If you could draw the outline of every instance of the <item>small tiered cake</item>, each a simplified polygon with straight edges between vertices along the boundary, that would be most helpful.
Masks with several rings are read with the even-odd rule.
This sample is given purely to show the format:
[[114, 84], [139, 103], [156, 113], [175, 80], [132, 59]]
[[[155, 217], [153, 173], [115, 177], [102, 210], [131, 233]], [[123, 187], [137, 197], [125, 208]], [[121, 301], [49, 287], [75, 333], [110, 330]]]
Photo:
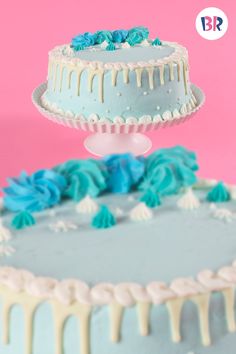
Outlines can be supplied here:
[[149, 31], [143, 27], [135, 27], [130, 30], [100, 31], [93, 33], [87, 32], [74, 38], [71, 44], [58, 46], [49, 52], [49, 64], [47, 90], [42, 97], [42, 105], [52, 112], [73, 119], [95, 122], [100, 121], [132, 124], [137, 122], [144, 123], [164, 121], [184, 116], [195, 108], [196, 100], [192, 92], [189, 80], [189, 71], [187, 50], [179, 44], [161, 41], [157, 37], [154, 41], [149, 38]]

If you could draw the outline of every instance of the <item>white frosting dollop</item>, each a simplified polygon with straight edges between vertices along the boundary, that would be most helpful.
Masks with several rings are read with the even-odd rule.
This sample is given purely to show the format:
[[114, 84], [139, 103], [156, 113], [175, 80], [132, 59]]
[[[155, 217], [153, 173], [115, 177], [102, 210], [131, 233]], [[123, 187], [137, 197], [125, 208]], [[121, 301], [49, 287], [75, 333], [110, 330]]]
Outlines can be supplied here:
[[148, 294], [150, 295], [153, 303], [156, 304], [160, 304], [165, 302], [176, 297], [175, 293], [169, 288], [168, 288], [166, 284], [162, 282], [150, 282], [152, 283], [148, 284], [147, 289]]
[[27, 292], [31, 295], [37, 297], [43, 298], [47, 298], [49, 299], [53, 297], [55, 288], [58, 283], [59, 282], [55, 279], [47, 277], [35, 277], [29, 282], [27, 282], [25, 287]]
[[57, 300], [62, 303], [66, 305], [69, 305], [76, 301], [78, 301], [81, 303], [85, 304], [89, 304], [91, 303], [90, 294], [90, 290], [87, 284], [78, 280], [74, 279], [68, 279], [56, 284], [56, 285], [54, 289], [54, 294]]
[[91, 214], [95, 213], [98, 209], [98, 206], [96, 202], [88, 195], [86, 197], [82, 199], [79, 203], [76, 204], [76, 210], [78, 213], [85, 214]]
[[229, 185], [229, 190], [230, 196], [232, 200], [236, 200], [236, 186], [234, 185], [230, 186]]
[[91, 291], [91, 296], [93, 300], [96, 304], [101, 305], [108, 304], [112, 302], [114, 298], [114, 285], [110, 283], [100, 283], [92, 288]]
[[53, 231], [57, 233], [60, 232], [67, 232], [71, 230], [76, 230], [78, 228], [77, 225], [74, 224], [68, 221], [58, 220], [56, 223], [52, 224], [49, 225], [49, 228]]
[[170, 288], [172, 290], [179, 296], [190, 296], [206, 292], [206, 289], [200, 284], [193, 279], [191, 278], [178, 278], [180, 279], [176, 279], [171, 283]]
[[14, 253], [15, 253], [15, 249], [13, 247], [6, 245], [0, 245], [0, 256], [5, 256], [9, 257], [10, 256]]
[[228, 223], [232, 221], [234, 217], [233, 212], [226, 208], [217, 208], [215, 205], [213, 208], [212, 206], [213, 213], [213, 217], [220, 220]]
[[216, 291], [225, 289], [230, 287], [232, 284], [223, 279], [217, 274], [216, 274], [210, 270], [205, 270], [201, 272], [200, 272], [197, 277], [198, 281], [205, 287], [211, 291]]
[[186, 192], [177, 202], [178, 207], [185, 210], [192, 210], [196, 209], [200, 207], [200, 202], [196, 195], [193, 192], [191, 188], [188, 188], [186, 191]]
[[150, 301], [150, 297], [147, 292], [140, 284], [134, 283], [121, 283], [116, 286], [114, 290], [115, 292], [115, 300], [123, 306], [132, 306], [137, 302], [146, 302]]
[[153, 215], [151, 209], [147, 207], [145, 203], [140, 203], [130, 211], [130, 219], [134, 221], [145, 221], [151, 219]]
[[231, 283], [231, 282], [236, 283], [236, 267], [233, 265], [231, 266], [221, 268], [218, 272], [218, 275], [222, 278]]
[[11, 231], [7, 228], [4, 226], [3, 225], [2, 219], [0, 219], [0, 242], [6, 242], [10, 240], [11, 238]]

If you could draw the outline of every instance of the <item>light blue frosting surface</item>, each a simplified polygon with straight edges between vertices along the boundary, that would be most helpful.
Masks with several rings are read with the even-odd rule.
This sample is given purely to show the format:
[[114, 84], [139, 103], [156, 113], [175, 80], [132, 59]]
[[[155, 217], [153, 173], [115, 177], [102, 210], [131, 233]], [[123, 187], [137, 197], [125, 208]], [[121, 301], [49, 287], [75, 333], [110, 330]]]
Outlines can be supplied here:
[[96, 51], [91, 50], [91, 48], [82, 51], [76, 52], [76, 56], [83, 60], [94, 61], [100, 61], [105, 63], [112, 62], [125, 62], [125, 63], [141, 61], [145, 61], [161, 59], [170, 55], [174, 52], [174, 48], [167, 45], [164, 45], [156, 47], [151, 46], [149, 47], [143, 47], [138, 45], [129, 49], [122, 49], [120, 48], [113, 51], [108, 52], [100, 48], [100, 46], [95, 46]]
[[[37, 275], [54, 277], [58, 279], [75, 277], [91, 284], [107, 281], [115, 283], [129, 281], [145, 284], [154, 280], [170, 281], [177, 277], [196, 276], [198, 272], [206, 268], [217, 270], [222, 266], [230, 264], [236, 257], [236, 219], [231, 223], [225, 223], [213, 218], [209, 205], [205, 200], [206, 192], [198, 192], [202, 200], [200, 208], [194, 212], [180, 210], [175, 204], [179, 196], [165, 197], [162, 201], [162, 205], [153, 210], [155, 216], [147, 222], [134, 222], [129, 219], [129, 211], [139, 203], [140, 193], [134, 195], [135, 201], [129, 201], [128, 195], [109, 195], [97, 199], [98, 203], [107, 205], [113, 213], [117, 207], [124, 211], [124, 216], [117, 218], [117, 226], [106, 230], [94, 230], [90, 225], [92, 217], [75, 213], [75, 202], [67, 202], [54, 208], [56, 215], [52, 217], [48, 216], [49, 210], [34, 214], [37, 224], [33, 227], [18, 231], [12, 230], [13, 236], [11, 244], [17, 251], [9, 258], [0, 258], [0, 265], [10, 265], [15, 267], [28, 269]], [[63, 233], [54, 233], [48, 226], [60, 220], [69, 221], [77, 225], [78, 229]], [[236, 201], [225, 203], [227, 208], [235, 209]], [[9, 225], [13, 214], [4, 217], [5, 224]]]

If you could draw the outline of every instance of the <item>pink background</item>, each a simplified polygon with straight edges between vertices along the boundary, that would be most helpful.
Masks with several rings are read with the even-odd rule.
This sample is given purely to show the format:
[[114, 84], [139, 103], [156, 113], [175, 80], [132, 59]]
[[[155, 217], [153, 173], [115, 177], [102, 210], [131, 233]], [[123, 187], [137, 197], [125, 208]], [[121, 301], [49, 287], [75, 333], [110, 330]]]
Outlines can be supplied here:
[[[27, 0], [17, 1], [7, 0], [1, 8], [0, 19], [1, 60], [0, 98], [0, 186], [4, 186], [6, 177], [18, 175], [23, 168], [29, 172], [42, 167], [49, 167], [70, 158], [89, 156], [82, 144], [86, 133], [54, 124], [41, 117], [31, 102], [31, 93], [34, 88], [45, 80], [47, 72], [47, 52], [55, 45], [69, 42], [72, 36], [80, 32], [104, 29], [128, 28], [137, 25], [149, 26], [152, 37], [158, 35], [161, 39], [180, 42], [188, 48], [191, 68], [191, 81], [201, 87], [206, 95], [206, 104], [193, 120], [174, 128], [160, 130], [150, 135], [154, 143], [154, 148], [182, 144], [198, 153], [201, 168], [200, 175], [222, 179], [228, 182], [236, 182], [236, 105], [235, 85], [236, 79], [234, 50], [236, 34], [235, 18], [236, 4], [234, 0], [197, 1], [183, 0], [171, 0], [167, 1], [147, 0], [143, 1], [133, 0], [110, 1], [106, 0], [85, 1], [71, 0], [43, 0], [37, 1]], [[195, 18], [202, 9], [211, 6], [219, 7], [227, 14], [229, 21], [228, 31], [222, 39], [215, 41], [208, 41], [200, 37], [195, 31]]]

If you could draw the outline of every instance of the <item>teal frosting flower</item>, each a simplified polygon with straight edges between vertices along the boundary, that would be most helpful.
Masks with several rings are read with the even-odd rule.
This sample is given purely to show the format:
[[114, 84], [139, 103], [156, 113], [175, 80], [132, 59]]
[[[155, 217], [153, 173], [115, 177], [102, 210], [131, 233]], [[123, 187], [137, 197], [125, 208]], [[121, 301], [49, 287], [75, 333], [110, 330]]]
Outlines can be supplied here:
[[196, 182], [197, 179], [195, 173], [199, 169], [196, 160], [196, 156], [193, 152], [189, 151], [184, 148], [180, 146], [177, 146], [172, 148], [166, 149], [161, 149], [148, 156], [146, 160], [145, 173], [143, 178], [138, 188], [141, 190], [145, 190], [150, 189], [157, 193], [161, 195], [166, 195], [170, 194], [177, 193], [181, 187], [184, 187], [192, 185]]
[[64, 192], [64, 195], [78, 201], [85, 197], [85, 195], [90, 195], [92, 198], [97, 196], [107, 189], [107, 185], [106, 181], [107, 177], [107, 172], [104, 164], [100, 161], [89, 159], [87, 160], [71, 160], [63, 164], [56, 167], [55, 170], [59, 173], [64, 176], [67, 182], [67, 187]]
[[162, 45], [162, 43], [158, 37], [156, 38], [152, 41], [152, 45], [154, 46], [158, 46]]
[[30, 213], [26, 211], [22, 211], [13, 218], [12, 223], [12, 227], [14, 227], [16, 229], [21, 229], [32, 226], [36, 223], [34, 218]]
[[104, 30], [102, 31], [97, 31], [95, 35], [96, 35], [96, 44], [100, 44], [104, 42], [104, 41], [111, 42], [112, 42], [112, 33], [113, 32]]
[[112, 51], [116, 50], [116, 48], [114, 44], [115, 43], [110, 42], [110, 44], [109, 42], [106, 48], [107, 51]]
[[102, 205], [100, 208], [100, 209], [97, 214], [93, 217], [92, 221], [92, 225], [94, 228], [101, 229], [109, 228], [115, 225], [116, 225], [116, 220], [114, 216], [106, 205]]
[[135, 27], [130, 30], [129, 31], [128, 35], [126, 39], [126, 41], [131, 45], [129, 46], [133, 46], [140, 43], [144, 40], [148, 38], [149, 34], [149, 30], [145, 27], [139, 26], [140, 27]]
[[137, 158], [133, 155], [129, 153], [124, 154], [115, 154], [106, 156], [104, 159], [105, 164], [109, 173], [108, 178], [108, 189], [114, 193], [122, 193], [120, 194], [128, 193], [132, 187], [136, 185], [142, 177], [144, 173], [145, 166], [143, 158]]
[[161, 201], [159, 195], [151, 190], [152, 189], [148, 189], [143, 195], [140, 199], [141, 202], [145, 203], [147, 207], [152, 208], [154, 208], [160, 205], [161, 205]]
[[23, 211], [36, 212], [52, 206], [60, 202], [61, 196], [66, 187], [66, 181], [64, 177], [54, 171], [50, 170], [40, 170], [33, 174], [29, 175], [23, 171], [19, 177], [20, 178], [14, 178], [8, 179], [9, 186], [3, 189], [4, 195], [4, 204], [6, 208], [14, 212]]
[[210, 202], [220, 203], [221, 202], [226, 202], [230, 200], [230, 194], [227, 188], [223, 182], [219, 182], [216, 186], [213, 187], [207, 195], [207, 200]]
[[77, 36], [72, 39], [71, 47], [76, 51], [78, 51], [86, 48], [87, 47], [95, 45], [97, 38], [96, 34], [94, 34], [90, 32], [86, 32], [83, 34], [81, 34]]
[[120, 29], [122, 30], [116, 30], [112, 32], [112, 39], [114, 43], [120, 43], [125, 42], [126, 39], [128, 35], [128, 31], [126, 30]]

